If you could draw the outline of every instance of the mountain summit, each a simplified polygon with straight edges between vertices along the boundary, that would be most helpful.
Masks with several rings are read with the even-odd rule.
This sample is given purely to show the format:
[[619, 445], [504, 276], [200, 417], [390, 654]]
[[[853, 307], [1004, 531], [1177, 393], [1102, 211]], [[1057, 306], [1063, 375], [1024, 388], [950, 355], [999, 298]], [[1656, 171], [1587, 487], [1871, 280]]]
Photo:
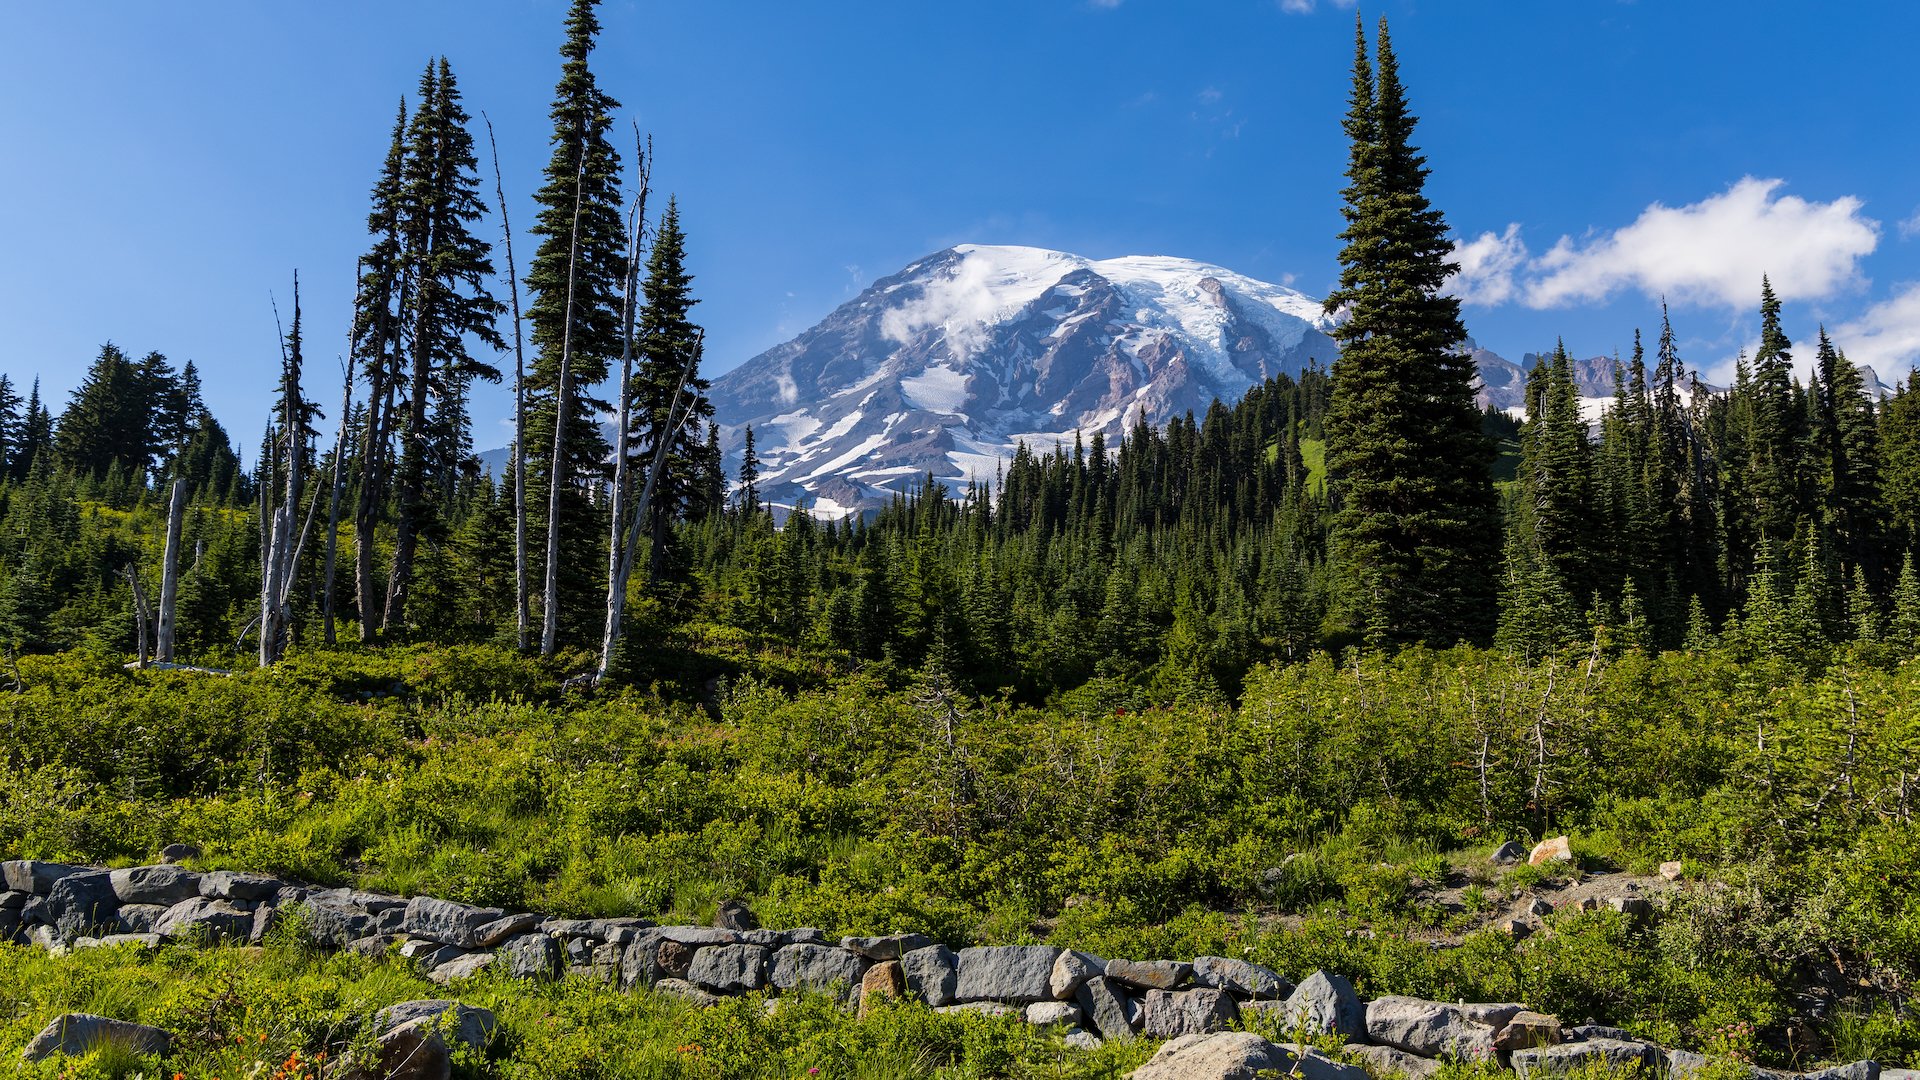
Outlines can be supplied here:
[[1232, 402], [1270, 374], [1297, 374], [1311, 364], [1328, 365], [1338, 350], [1325, 332], [1332, 324], [1318, 300], [1205, 263], [1140, 255], [1100, 261], [1045, 249], [962, 245], [926, 257], [873, 285], [795, 339], [769, 350], [715, 380], [711, 393], [730, 463], [737, 463], [745, 426], [754, 427], [763, 497], [781, 504], [802, 500], [822, 514], [835, 515], [881, 502], [928, 472], [952, 485], [989, 480], [1021, 440], [1040, 450], [1103, 431], [1111, 444], [1140, 419], [1156, 426], [1189, 410], [1199, 413], [1217, 399]]

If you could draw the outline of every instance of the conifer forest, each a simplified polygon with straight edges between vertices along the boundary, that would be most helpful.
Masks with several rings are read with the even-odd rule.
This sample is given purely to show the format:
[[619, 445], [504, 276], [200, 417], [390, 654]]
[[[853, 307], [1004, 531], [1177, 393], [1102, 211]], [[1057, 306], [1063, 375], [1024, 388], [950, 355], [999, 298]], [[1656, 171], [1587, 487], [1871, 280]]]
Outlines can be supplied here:
[[[1721, 380], [1683, 350], [1685, 314], [1649, 304], [1596, 409], [1565, 344], [1542, 348], [1517, 410], [1478, 404], [1449, 231], [1385, 19], [1360, 21], [1347, 98], [1338, 285], [1325, 301], [1338, 351], [1166, 422], [1029, 445], [963, 485], [924, 472], [876, 507], [832, 515], [763, 488], [753, 427], [727, 451], [681, 210], [703, 194], [654, 190], [652, 171], [676, 149], [619, 120], [619, 87], [597, 64], [599, 0], [570, 0], [546, 132], [497, 131], [440, 56], [399, 96], [383, 158], [371, 161], [350, 325], [318, 325], [289, 266], [257, 370], [271, 416], [214, 416], [198, 368], [165, 341], [103, 342], [65, 402], [10, 359], [0, 379], [0, 848], [11, 902], [0, 903], [0, 1056], [35, 1077], [402, 1077], [374, 1008], [439, 997], [485, 1006], [498, 1035], [442, 1048], [441, 1077], [1249, 1076], [1171, 1069], [1160, 1039], [1236, 1029], [1294, 1049], [1310, 1080], [1503, 1076], [1541, 1043], [1382, 1059], [1381, 1001], [1510, 1002], [1557, 1017], [1550, 1042], [1643, 1045], [1667, 1055], [1541, 1075], [1770, 1077], [1865, 1062], [1843, 1080], [1875, 1080], [1920, 1063], [1920, 378], [1908, 370], [1880, 394], [1823, 327], [1783, 318], [1778, 267], [1752, 268], [1759, 343]], [[1277, 1012], [1246, 996], [1212, 1027], [1154, 1019], [1214, 984], [1100, 978], [1147, 997], [1129, 1035], [1100, 1021], [1083, 972], [1062, 995], [1073, 1022], [921, 1008], [921, 975], [873, 989], [908, 944], [861, 954], [857, 1013], [826, 993], [764, 1002], [607, 957], [564, 953], [550, 981], [506, 976], [510, 950], [448, 983], [398, 929], [371, 948], [324, 949], [319, 894], [260, 917], [251, 953], [127, 923], [106, 947], [28, 884], [38, 866], [140, 868], [173, 844], [205, 890], [228, 871], [329, 889], [581, 920], [910, 937], [956, 951], [963, 990], [972, 949], [1049, 946], [1063, 957], [1238, 958], [1286, 983]], [[171, 1049], [101, 1043], [35, 1063], [29, 1041], [56, 1016], [92, 1013], [171, 1031]], [[535, 217], [509, 219], [501, 146], [544, 138]], [[1296, 1005], [1322, 969], [1371, 1002], [1359, 1036]], [[512, 395], [513, 439], [490, 465], [472, 415], [475, 389]], [[794, 936], [767, 947], [774, 986]]]

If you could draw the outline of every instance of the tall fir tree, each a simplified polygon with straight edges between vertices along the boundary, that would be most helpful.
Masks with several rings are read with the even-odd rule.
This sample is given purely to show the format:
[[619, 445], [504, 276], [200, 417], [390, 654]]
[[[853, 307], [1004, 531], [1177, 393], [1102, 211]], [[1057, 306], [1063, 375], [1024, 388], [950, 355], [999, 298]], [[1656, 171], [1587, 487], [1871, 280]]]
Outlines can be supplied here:
[[690, 321], [691, 308], [698, 303], [691, 291], [692, 276], [685, 269], [685, 242], [676, 201], [671, 199], [661, 218], [648, 260], [636, 344], [638, 363], [631, 389], [636, 440], [646, 462], [651, 460], [663, 438], [668, 440], [667, 456], [650, 507], [648, 579], [656, 585], [677, 576], [672, 523], [698, 501], [704, 452], [704, 421], [714, 414], [706, 395], [709, 382], [699, 375], [700, 328]]
[[106, 343], [74, 392], [66, 410], [62, 413], [54, 437], [54, 450], [62, 465], [80, 475], [101, 478], [117, 468], [123, 476], [131, 476], [146, 467], [152, 442], [150, 413], [145, 409], [139, 369], [118, 346]]
[[1754, 535], [1778, 545], [1791, 543], [1797, 527], [1807, 508], [1809, 419], [1792, 370], [1791, 342], [1780, 325], [1781, 304], [1768, 279], [1763, 275], [1760, 342], [1752, 362], [1752, 383], [1749, 388], [1747, 490], [1754, 503]]
[[1816, 469], [1821, 481], [1816, 495], [1823, 506], [1842, 572], [1850, 577], [1855, 569], [1865, 569], [1877, 581], [1883, 572], [1879, 557], [1880, 446], [1874, 404], [1858, 371], [1832, 343], [1822, 326], [1818, 339], [1815, 376], [1817, 411], [1815, 421]]
[[759, 510], [759, 491], [758, 486], [759, 468], [752, 426], [745, 427], [741, 462], [737, 472], [740, 491], [740, 510], [744, 515], [751, 516]]
[[24, 419], [21, 409], [23, 401], [8, 376], [0, 372], [0, 479], [11, 474], [13, 461], [19, 451], [23, 430]]
[[1493, 454], [1474, 401], [1474, 362], [1460, 349], [1465, 337], [1457, 299], [1441, 291], [1454, 266], [1444, 217], [1423, 194], [1429, 170], [1412, 141], [1415, 119], [1408, 109], [1384, 18], [1378, 30], [1376, 79], [1362, 24], [1356, 27], [1356, 54], [1346, 132], [1351, 143], [1339, 285], [1326, 300], [1327, 310], [1346, 316], [1334, 333], [1343, 350], [1334, 365], [1332, 399], [1325, 419], [1326, 459], [1336, 498], [1331, 544], [1340, 575], [1336, 614], [1345, 627], [1374, 644], [1485, 638], [1492, 630], [1500, 532], [1490, 470]]

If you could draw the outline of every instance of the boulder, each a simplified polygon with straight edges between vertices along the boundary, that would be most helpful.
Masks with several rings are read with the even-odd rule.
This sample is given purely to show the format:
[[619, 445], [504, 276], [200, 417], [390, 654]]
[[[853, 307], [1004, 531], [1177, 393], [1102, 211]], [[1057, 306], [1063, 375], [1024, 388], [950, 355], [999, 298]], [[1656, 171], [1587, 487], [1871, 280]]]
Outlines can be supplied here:
[[123, 933], [109, 935], [99, 938], [82, 937], [75, 940], [74, 945], [75, 950], [86, 948], [110, 948], [126, 945], [135, 947], [144, 951], [158, 948], [162, 941], [160, 935], [149, 933]]
[[55, 926], [61, 939], [67, 942], [81, 935], [98, 936], [94, 931], [113, 932], [118, 926], [117, 912], [119, 902], [113, 891], [110, 874], [106, 871], [77, 871], [55, 879], [48, 892], [42, 917]]
[[1173, 1039], [1162, 1046], [1152, 1059], [1129, 1075], [1132, 1080], [1256, 1080], [1260, 1073], [1276, 1071], [1285, 1074], [1293, 1063], [1293, 1055], [1254, 1034], [1242, 1032], [1224, 1032], [1215, 1034], [1194, 1034]]
[[795, 928], [783, 932], [784, 944], [811, 944], [826, 945], [832, 943], [821, 929], [814, 928]]
[[1167, 960], [1141, 961], [1115, 959], [1108, 961], [1104, 974], [1111, 980], [1144, 990], [1173, 990], [1188, 981], [1193, 976], [1193, 966], [1187, 963]]
[[179, 863], [187, 860], [200, 858], [203, 853], [199, 846], [188, 843], [171, 843], [161, 848], [158, 854], [162, 863], [167, 864]]
[[1122, 1040], [1132, 1038], [1135, 1032], [1133, 1020], [1124, 991], [1118, 988], [1103, 976], [1096, 976], [1087, 980], [1078, 991], [1075, 999], [1088, 1023], [1105, 1040]]
[[444, 944], [421, 938], [404, 939], [398, 950], [400, 956], [416, 964], [422, 972], [430, 975], [441, 966], [468, 954], [468, 951], [457, 946]]
[[1523, 1010], [1514, 1014], [1495, 1036], [1495, 1048], [1499, 1053], [1508, 1054], [1518, 1050], [1558, 1044], [1564, 1040], [1561, 1025], [1556, 1017], [1528, 1010]]
[[986, 1001], [976, 1001], [944, 1006], [933, 1009], [938, 1014], [973, 1014], [998, 1019], [1023, 1017], [1023, 1009], [1002, 1002]]
[[32, 893], [22, 891], [4, 890], [0, 892], [0, 910], [8, 910], [17, 911], [23, 909], [33, 897]]
[[956, 994], [958, 959], [955, 953], [942, 943], [907, 952], [901, 959], [903, 974], [909, 991], [919, 997], [927, 1006], [936, 1008], [953, 1003]]
[[962, 949], [958, 955], [955, 995], [958, 1001], [997, 1001], [1022, 1005], [1051, 999], [1049, 987], [1052, 968], [1060, 950], [1045, 946], [990, 946]]
[[786, 932], [782, 931], [762, 929], [736, 931], [741, 943], [765, 947], [771, 950], [777, 950], [793, 943]]
[[1361, 1060], [1373, 1074], [1383, 1077], [1401, 1076], [1413, 1080], [1425, 1080], [1436, 1075], [1444, 1065], [1441, 1061], [1409, 1053], [1393, 1047], [1363, 1044], [1348, 1044], [1343, 1048], [1346, 1053]]
[[119, 929], [124, 933], [150, 933], [169, 909], [167, 906], [142, 904], [121, 906], [117, 913]]
[[454, 1042], [475, 1048], [484, 1048], [491, 1039], [498, 1027], [497, 1017], [491, 1010], [442, 999], [428, 999], [401, 1003], [381, 1009], [374, 1015], [374, 1027], [377, 1034], [384, 1034], [412, 1022], [429, 1019], [439, 1028], [447, 1031]]
[[1192, 965], [1193, 979], [1198, 986], [1225, 990], [1237, 997], [1271, 999], [1282, 998], [1292, 992], [1292, 984], [1268, 968], [1240, 959], [1210, 956], [1201, 956], [1194, 960]]
[[1071, 1025], [1077, 1026], [1081, 1019], [1080, 1009], [1072, 1003], [1063, 1001], [1050, 1001], [1032, 1004], [1026, 1007], [1024, 1014], [1027, 1023], [1034, 1026]]
[[1869, 1060], [1864, 1060], [1804, 1073], [1801, 1080], [1881, 1080], [1883, 1072], [1877, 1063]]
[[1431, 1058], [1447, 1058], [1464, 1061], [1485, 1060], [1493, 1056], [1495, 1029], [1489, 1025], [1470, 1021], [1453, 1005], [1409, 997], [1390, 995], [1375, 999], [1365, 1007], [1365, 1024], [1368, 1041]]
[[1521, 1080], [1532, 1080], [1536, 1077], [1561, 1077], [1577, 1071], [1597, 1066], [1619, 1072], [1638, 1066], [1645, 1075], [1652, 1075], [1661, 1063], [1662, 1056], [1657, 1048], [1647, 1043], [1604, 1038], [1518, 1050], [1511, 1055], [1511, 1065]]
[[[405, 909], [410, 901], [387, 895], [358, 890], [338, 888], [307, 890], [305, 895], [283, 896], [283, 901], [297, 902], [303, 900], [325, 903], [358, 910], [371, 914], [377, 914], [392, 909]], [[297, 894], [301, 890], [296, 885], [282, 890], [284, 895], [289, 889]]]
[[1350, 982], [1342, 976], [1321, 970], [1315, 972], [1295, 988], [1287, 1000], [1283, 1028], [1289, 1030], [1302, 1026], [1310, 1034], [1337, 1034], [1351, 1041], [1366, 1033], [1366, 1014]]
[[1668, 861], [1660, 864], [1658, 868], [1658, 875], [1667, 881], [1677, 881], [1684, 875], [1685, 871], [1684, 863], [1679, 861]]
[[267, 903], [260, 903], [252, 912], [252, 922], [248, 937], [249, 944], [262, 944], [269, 934], [279, 925], [280, 919], [279, 909]]
[[1462, 1016], [1473, 1022], [1488, 1025], [1498, 1030], [1527, 1008], [1524, 1004], [1515, 1002], [1504, 1003], [1462, 1003], [1454, 1006]]
[[305, 932], [310, 939], [319, 944], [340, 946], [376, 933], [374, 917], [366, 912], [340, 904], [310, 899], [304, 906], [304, 920]]
[[1589, 1023], [1574, 1026], [1564, 1030], [1568, 1041], [1582, 1041], [1595, 1039], [1644, 1043], [1648, 1041], [1624, 1029], [1612, 1026]]
[[1232, 997], [1224, 991], [1206, 988], [1182, 991], [1150, 990], [1146, 993], [1142, 1013], [1142, 1031], [1149, 1038], [1175, 1038], [1186, 1035], [1223, 1031], [1238, 1017], [1238, 1009]]
[[1540, 842], [1532, 849], [1528, 857], [1528, 865], [1538, 865], [1548, 862], [1572, 862], [1574, 857], [1571, 851], [1569, 836], [1563, 835]]
[[371, 1062], [361, 1062], [350, 1055], [342, 1061], [343, 1068], [333, 1075], [334, 1080], [448, 1080], [451, 1076], [451, 1054], [445, 1038], [430, 1019], [420, 1019], [397, 1027], [377, 1035]]
[[1496, 849], [1490, 857], [1490, 861], [1498, 865], [1512, 865], [1517, 863], [1528, 854], [1528, 849], [1517, 841], [1508, 841]]
[[508, 940], [531, 932], [541, 924], [542, 917], [536, 914], [522, 913], [505, 916], [482, 925], [473, 931], [472, 937], [477, 948], [493, 948]]
[[865, 972], [860, 990], [859, 1015], [863, 1017], [884, 1002], [897, 1002], [905, 997], [906, 987], [900, 960], [886, 960], [875, 963]]
[[774, 954], [769, 982], [778, 990], [785, 991], [803, 988], [825, 992], [837, 991], [847, 1000], [860, 985], [866, 962], [854, 953], [833, 946], [810, 944], [787, 945]]
[[1528, 914], [1538, 917], [1544, 917], [1553, 913], [1554, 909], [1553, 904], [1544, 898], [1536, 897], [1530, 901], [1526, 908]]
[[900, 959], [908, 952], [928, 947], [934, 943], [931, 938], [921, 934], [912, 933], [874, 937], [843, 937], [840, 942], [841, 947], [870, 960], [880, 961]]
[[1638, 921], [1650, 918], [1653, 913], [1652, 904], [1646, 898], [1637, 896], [1619, 896], [1609, 898], [1607, 902], [1610, 909], [1631, 919]]
[[524, 934], [505, 943], [499, 950], [499, 967], [510, 978], [549, 981], [560, 978], [562, 970], [562, 953], [557, 941], [551, 935], [536, 932]]
[[254, 914], [229, 902], [196, 896], [171, 906], [153, 926], [153, 932], [170, 939], [200, 940], [210, 944], [245, 941], [250, 938], [254, 923]]
[[469, 949], [481, 947], [480, 929], [502, 918], [504, 914], [500, 909], [475, 907], [417, 895], [407, 901], [400, 930], [408, 935]]
[[66, 876], [79, 872], [80, 868], [64, 864], [24, 860], [15, 860], [0, 863], [0, 879], [7, 889], [45, 896], [49, 895], [55, 882]]
[[664, 940], [698, 949], [713, 945], [731, 945], [740, 943], [739, 935], [733, 931], [718, 927], [664, 926], [652, 930]]
[[374, 960], [379, 960], [385, 957], [391, 948], [406, 940], [398, 935], [371, 935], [347, 941], [341, 947], [346, 951]]
[[739, 932], [756, 930], [760, 927], [757, 917], [745, 903], [736, 899], [722, 902], [716, 906], [716, 913], [713, 925], [718, 928]]
[[1103, 974], [1106, 962], [1093, 955], [1072, 950], [1065, 950], [1056, 958], [1049, 980], [1049, 992], [1055, 1000], [1064, 1001], [1072, 999], [1087, 979]]
[[476, 952], [456, 957], [433, 968], [428, 974], [429, 980], [439, 985], [447, 985], [455, 981], [476, 977], [496, 962], [496, 954], [489, 952]]
[[22, 1059], [31, 1062], [43, 1061], [56, 1055], [80, 1056], [102, 1046], [119, 1045], [137, 1054], [167, 1056], [171, 1049], [171, 1037], [168, 1032], [157, 1028], [84, 1013], [67, 1013], [56, 1018], [31, 1039], [23, 1050]]
[[665, 978], [652, 984], [652, 991], [673, 997], [702, 1008], [710, 1007], [719, 1003], [721, 999], [717, 996], [702, 989], [683, 979]]
[[763, 988], [767, 983], [770, 950], [754, 945], [721, 945], [701, 949], [694, 954], [686, 979], [700, 988], [714, 993], [730, 995], [749, 993]]
[[1079, 1050], [1089, 1051], [1098, 1049], [1105, 1043], [1100, 1037], [1084, 1029], [1076, 1028], [1066, 1034], [1063, 1041], [1069, 1046]]
[[128, 868], [110, 871], [109, 877], [114, 894], [121, 904], [144, 904], [170, 906], [200, 895], [201, 882], [198, 875], [177, 866], [160, 865]]

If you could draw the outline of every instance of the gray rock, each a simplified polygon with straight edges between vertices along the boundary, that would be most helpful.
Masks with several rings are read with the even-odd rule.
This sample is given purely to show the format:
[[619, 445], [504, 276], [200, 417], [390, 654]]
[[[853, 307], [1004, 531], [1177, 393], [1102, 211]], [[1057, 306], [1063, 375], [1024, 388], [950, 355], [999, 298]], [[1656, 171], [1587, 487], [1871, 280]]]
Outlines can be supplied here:
[[756, 945], [774, 950], [782, 948], [791, 943], [786, 932], [776, 930], [754, 929], [750, 930], [736, 931], [742, 944]]
[[350, 1051], [339, 1061], [341, 1069], [336, 1075], [345, 1080], [452, 1080], [451, 1052], [443, 1035], [435, 1026], [433, 1019], [419, 1019], [398, 1026], [375, 1037], [370, 1061], [362, 1063], [354, 1051]]
[[674, 997], [703, 1008], [719, 1004], [720, 998], [682, 979], [669, 978], [656, 981], [652, 986], [654, 992]]
[[661, 942], [656, 930], [642, 932], [638, 940], [628, 946], [623, 955], [619, 981], [622, 988], [649, 985], [669, 976], [659, 963], [657, 953]]
[[1657, 1048], [1647, 1043], [1604, 1038], [1595, 1038], [1583, 1041], [1519, 1050], [1511, 1055], [1511, 1065], [1521, 1080], [1531, 1080], [1535, 1077], [1560, 1077], [1586, 1067], [1598, 1065], [1614, 1070], [1624, 1070], [1638, 1065], [1648, 1076], [1659, 1066], [1662, 1056]]
[[1141, 989], [1173, 990], [1179, 987], [1193, 976], [1192, 964], [1165, 960], [1141, 961], [1122, 959], [1108, 960], [1104, 973], [1108, 979]]
[[767, 984], [769, 960], [769, 951], [763, 947], [750, 945], [719, 945], [700, 949], [695, 954], [686, 979], [702, 989], [721, 994], [734, 995], [757, 991]]
[[305, 931], [309, 938], [318, 944], [340, 946], [376, 933], [374, 917], [364, 911], [339, 904], [317, 900], [311, 900], [302, 906]]
[[1392, 1047], [1350, 1043], [1343, 1048], [1345, 1052], [1364, 1061], [1371, 1072], [1382, 1077], [1401, 1076], [1413, 1080], [1427, 1080], [1441, 1070], [1443, 1062], [1402, 1051]]
[[117, 914], [120, 931], [124, 933], [150, 933], [168, 910], [168, 906], [143, 904], [122, 905]]
[[1864, 1060], [1804, 1073], [1801, 1080], [1881, 1080], [1883, 1073], [1878, 1063], [1868, 1060]]
[[109, 877], [114, 894], [121, 904], [152, 904], [169, 906], [200, 895], [200, 880], [198, 875], [177, 866], [161, 865], [127, 868], [110, 871]]
[[33, 896], [31, 892], [7, 890], [0, 892], [0, 910], [8, 910], [17, 911], [23, 909]]
[[1046, 946], [988, 946], [962, 949], [958, 955], [955, 995], [958, 1001], [997, 1001], [1022, 1005], [1051, 999], [1049, 985], [1053, 965], [1060, 950]]
[[1528, 849], [1518, 841], [1508, 841], [1495, 850], [1489, 860], [1499, 865], [1512, 865], [1517, 863], [1528, 855]]
[[397, 935], [382, 934], [353, 939], [341, 946], [345, 950], [370, 959], [377, 960], [384, 958], [395, 945], [402, 943], [404, 939]]
[[546, 919], [539, 924], [538, 928], [544, 933], [561, 938], [603, 938], [608, 927], [602, 920], [563, 919]]
[[498, 909], [476, 907], [417, 895], [407, 902], [401, 930], [407, 934], [469, 949], [480, 947], [479, 929], [502, 918], [504, 913]]
[[1496, 1029], [1488, 1024], [1469, 1021], [1456, 1006], [1409, 997], [1390, 995], [1374, 999], [1365, 1008], [1365, 1028], [1368, 1041], [1431, 1058], [1445, 1057], [1463, 1061], [1486, 1060], [1493, 1056]]
[[264, 902], [253, 909], [253, 917], [248, 939], [250, 944], [259, 944], [265, 941], [268, 936], [280, 923], [280, 909]]
[[454, 1041], [475, 1048], [484, 1048], [492, 1038], [499, 1025], [495, 1014], [488, 1009], [470, 1006], [450, 1000], [430, 999], [402, 1003], [384, 1008], [375, 1014], [374, 1025], [377, 1034], [385, 1034], [405, 1024], [425, 1019], [433, 1021], [438, 1028], [448, 1031]]
[[1631, 919], [1642, 920], [1650, 918], [1653, 914], [1652, 904], [1645, 897], [1631, 896], [1610, 897], [1607, 902], [1610, 909]]
[[797, 944], [786, 946], [774, 954], [770, 977], [771, 984], [777, 989], [786, 991], [804, 988], [824, 992], [838, 992], [844, 1000], [849, 1000], [860, 985], [867, 964], [863, 958], [845, 949], [825, 945]]
[[953, 1003], [956, 997], [958, 958], [945, 944], [937, 944], [910, 951], [901, 958], [902, 969], [908, 992], [918, 996], [926, 1006], [937, 1008]]
[[508, 977], [544, 981], [559, 979], [562, 969], [562, 955], [558, 942], [547, 933], [528, 933], [507, 942], [499, 951], [501, 969]]
[[1292, 992], [1292, 984], [1268, 968], [1240, 959], [1209, 956], [1200, 956], [1193, 961], [1192, 968], [1194, 981], [1198, 986], [1226, 990], [1237, 997], [1269, 999], [1283, 998]]
[[933, 939], [921, 934], [912, 933], [872, 937], [845, 937], [841, 939], [840, 946], [871, 960], [879, 961], [899, 959], [909, 952], [927, 947], [934, 944]]
[[654, 929], [654, 933], [665, 940], [695, 948], [740, 944], [739, 933], [722, 928], [686, 926], [663, 926]]
[[1181, 991], [1150, 990], [1145, 994], [1143, 1014], [1143, 1034], [1150, 1038], [1168, 1039], [1188, 1035], [1223, 1031], [1238, 1017], [1238, 1010], [1233, 998], [1224, 991], [1208, 988]]
[[1022, 1018], [1024, 1014], [1022, 1009], [1005, 1003], [992, 1001], [975, 1001], [938, 1007], [933, 1011], [943, 1014], [963, 1014], [968, 1013], [986, 1016], [992, 1018]]
[[56, 1018], [29, 1041], [22, 1054], [25, 1061], [38, 1062], [57, 1055], [80, 1056], [105, 1045], [120, 1045], [138, 1054], [167, 1056], [171, 1049], [171, 1036], [165, 1031], [157, 1028], [84, 1013], [67, 1013]]
[[1034, 1026], [1071, 1025], [1079, 1025], [1081, 1018], [1081, 1013], [1078, 1007], [1070, 1002], [1060, 1001], [1050, 1001], [1032, 1004], [1025, 1008], [1024, 1017], [1029, 1024]]
[[202, 854], [201, 847], [188, 843], [172, 843], [161, 848], [158, 854], [162, 863], [171, 864], [182, 862], [187, 860], [200, 858]]
[[1079, 1050], [1087, 1051], [1096, 1050], [1105, 1043], [1100, 1037], [1084, 1029], [1076, 1028], [1065, 1035], [1064, 1042], [1069, 1046]]
[[221, 870], [200, 875], [199, 888], [200, 895], [216, 899], [259, 901], [274, 899], [287, 884], [279, 879], [261, 874]]
[[1705, 1055], [1685, 1049], [1672, 1048], [1665, 1050], [1666, 1066], [1666, 1076], [1671, 1080], [1686, 1080], [1709, 1066], [1713, 1061]]
[[1162, 1046], [1152, 1059], [1131, 1074], [1131, 1080], [1254, 1080], [1262, 1072], [1278, 1071], [1284, 1074], [1294, 1061], [1291, 1054], [1256, 1035], [1244, 1032], [1224, 1032], [1212, 1034], [1193, 1034], [1173, 1039]]
[[75, 940], [73, 947], [77, 950], [84, 948], [111, 948], [121, 946], [133, 946], [144, 951], [158, 948], [162, 940], [159, 935], [148, 933], [114, 934], [99, 938], [82, 937]]
[[387, 895], [344, 888], [337, 888], [308, 890], [306, 896], [298, 898], [316, 902], [322, 902], [375, 914], [392, 909], [405, 909], [410, 901]]
[[203, 940], [210, 944], [244, 941], [250, 937], [254, 923], [254, 914], [229, 902], [196, 896], [172, 906], [154, 925], [153, 932], [170, 939]]
[[784, 932], [785, 944], [813, 944], [826, 945], [832, 943], [822, 930], [815, 928], [796, 928]]
[[1061, 953], [1055, 961], [1049, 980], [1049, 992], [1055, 1000], [1064, 1001], [1072, 999], [1087, 979], [1104, 974], [1106, 961], [1090, 954], [1067, 949]]
[[1565, 1038], [1574, 1041], [1580, 1041], [1597, 1039], [1644, 1043], [1648, 1041], [1618, 1027], [1588, 1023], [1571, 1027], [1565, 1030]]
[[523, 913], [508, 915], [479, 926], [473, 933], [474, 947], [491, 948], [535, 929], [541, 924], [542, 917], [536, 914]]
[[1299, 985], [1288, 998], [1284, 1027], [1288, 1029], [1303, 1026], [1309, 1034], [1337, 1033], [1351, 1042], [1366, 1033], [1365, 1012], [1350, 982], [1342, 976], [1321, 970], [1315, 972]]
[[429, 975], [440, 967], [469, 954], [467, 949], [419, 938], [403, 940], [398, 951], [400, 956], [415, 963], [423, 972]]
[[81, 868], [63, 864], [26, 860], [15, 860], [0, 863], [0, 876], [7, 889], [45, 896], [49, 895], [55, 882], [66, 876], [79, 872]]
[[62, 940], [67, 941], [82, 935], [99, 936], [95, 931], [113, 932], [118, 927], [117, 912], [119, 902], [113, 891], [110, 874], [106, 871], [80, 871], [67, 874], [54, 881], [47, 895], [43, 917], [55, 926]]
[[589, 958], [588, 966], [593, 978], [599, 981], [617, 984], [622, 968], [626, 946], [607, 942], [595, 946]]
[[1087, 980], [1076, 993], [1076, 1001], [1090, 1026], [1106, 1040], [1123, 1040], [1132, 1038], [1136, 1031], [1125, 992], [1101, 976], [1096, 976]]
[[1543, 898], [1536, 897], [1528, 904], [1526, 909], [1529, 914], [1538, 917], [1544, 917], [1552, 914], [1555, 910], [1552, 903]]
[[472, 978], [478, 975], [496, 962], [496, 954], [488, 952], [480, 952], [457, 957], [433, 968], [428, 974], [429, 980], [440, 985], [447, 985], [455, 981]]
[[1879, 1080], [1920, 1080], [1920, 1069], [1908, 1068], [1881, 1068], [1879, 1075]]

